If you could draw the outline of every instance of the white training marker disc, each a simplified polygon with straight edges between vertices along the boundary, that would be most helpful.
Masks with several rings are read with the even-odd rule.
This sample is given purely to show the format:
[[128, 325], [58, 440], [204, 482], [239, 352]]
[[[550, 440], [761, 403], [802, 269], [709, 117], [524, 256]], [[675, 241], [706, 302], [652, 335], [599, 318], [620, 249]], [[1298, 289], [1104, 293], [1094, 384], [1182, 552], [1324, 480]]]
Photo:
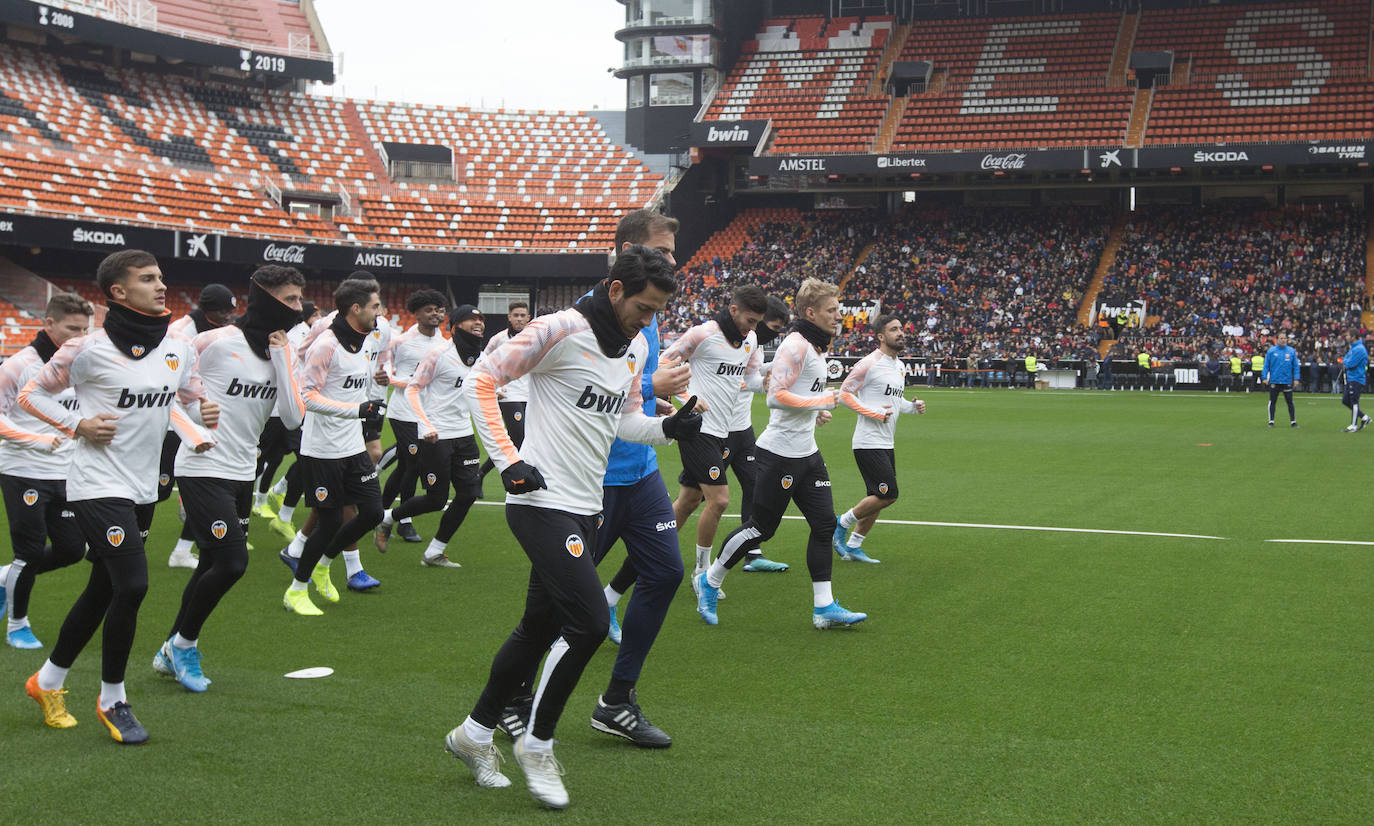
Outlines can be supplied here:
[[298, 670], [285, 674], [284, 677], [294, 679], [310, 679], [326, 677], [334, 674], [334, 669], [330, 667], [311, 667]]

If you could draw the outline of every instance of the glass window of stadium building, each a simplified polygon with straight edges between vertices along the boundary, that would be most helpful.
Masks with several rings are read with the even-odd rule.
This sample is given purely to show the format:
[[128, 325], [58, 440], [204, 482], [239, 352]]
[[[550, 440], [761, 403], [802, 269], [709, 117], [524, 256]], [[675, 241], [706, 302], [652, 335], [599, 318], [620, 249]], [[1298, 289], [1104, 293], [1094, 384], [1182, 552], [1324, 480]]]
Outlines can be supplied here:
[[627, 128], [631, 143], [651, 151], [662, 151], [667, 136], [683, 134], [690, 117], [719, 80], [724, 61], [723, 24], [727, 9], [722, 0], [620, 0], [625, 7], [625, 25], [615, 36], [624, 44], [623, 62], [616, 75], [627, 80]]

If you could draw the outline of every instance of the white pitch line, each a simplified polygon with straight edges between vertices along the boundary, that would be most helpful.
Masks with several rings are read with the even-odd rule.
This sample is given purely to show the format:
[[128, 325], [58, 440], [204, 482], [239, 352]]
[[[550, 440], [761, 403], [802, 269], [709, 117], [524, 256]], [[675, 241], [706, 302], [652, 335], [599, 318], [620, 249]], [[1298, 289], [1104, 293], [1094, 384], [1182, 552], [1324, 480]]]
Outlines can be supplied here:
[[[943, 522], [907, 520], [877, 519], [878, 524], [917, 526], [952, 527], [1049, 532], [1060, 532], [1115, 535], [1146, 536], [1211, 540], [1225, 540], [1225, 537], [1179, 533], [1173, 533], [1047, 526], [1036, 526], [978, 523]], [[480, 500], [475, 504], [488, 505], [503, 505], [504, 502]], [[803, 521], [804, 517], [797, 515], [783, 515], [783, 519]], [[740, 514], [722, 514], [723, 518], [740, 518]], [[1273, 541], [1302, 541], [1300, 540], [1269, 540]]]
[[1275, 543], [1302, 544], [1317, 544], [1340, 545], [1363, 546], [1374, 546], [1374, 541], [1340, 540], [1307, 539], [1287, 538], [1281, 538], [1279, 539], [1267, 539], [1266, 542]]

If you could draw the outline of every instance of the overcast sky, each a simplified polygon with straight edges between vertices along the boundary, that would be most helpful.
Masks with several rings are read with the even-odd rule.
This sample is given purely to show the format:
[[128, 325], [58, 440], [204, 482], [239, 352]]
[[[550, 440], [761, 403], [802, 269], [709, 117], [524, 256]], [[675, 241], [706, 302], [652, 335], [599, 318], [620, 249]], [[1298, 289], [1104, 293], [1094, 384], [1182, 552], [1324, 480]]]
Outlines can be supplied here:
[[492, 108], [587, 109], [624, 109], [625, 83], [605, 71], [622, 63], [624, 47], [613, 35], [624, 23], [625, 7], [615, 0], [523, 0], [517, 3], [442, 2], [435, 0], [315, 0], [315, 6], [337, 61], [342, 56], [342, 70], [333, 87], [317, 87], [320, 93], [342, 90], [347, 97]]

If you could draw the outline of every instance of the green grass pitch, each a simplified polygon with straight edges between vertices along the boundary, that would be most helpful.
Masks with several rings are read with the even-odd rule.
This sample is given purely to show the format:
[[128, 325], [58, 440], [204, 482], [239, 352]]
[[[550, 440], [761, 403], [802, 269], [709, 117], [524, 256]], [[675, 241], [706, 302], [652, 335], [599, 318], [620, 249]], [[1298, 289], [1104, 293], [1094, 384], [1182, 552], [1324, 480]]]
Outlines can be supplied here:
[[[685, 582], [639, 684], [643, 709], [676, 740], [669, 751], [641, 751], [589, 729], [588, 718], [615, 656], [609, 642], [596, 654], [557, 731], [572, 806], [563, 822], [1146, 823], [1357, 823], [1373, 821], [1374, 546], [1273, 542], [1269, 539], [1373, 540], [1369, 469], [1374, 433], [1341, 434], [1349, 416], [1334, 396], [1298, 396], [1300, 430], [1265, 428], [1263, 395], [929, 390], [929, 414], [901, 420], [897, 455], [903, 496], [886, 519], [1195, 534], [1221, 539], [881, 524], [865, 544], [882, 565], [835, 564], [836, 597], [871, 618], [854, 630], [813, 630], [802, 521], [788, 520], [765, 550], [793, 567], [787, 574], [731, 573], [716, 629], [702, 624]], [[62, 618], [88, 573], [85, 563], [38, 579], [30, 614], [43, 651], [0, 650], [0, 747], [8, 822], [522, 823], [539, 814], [500, 734], [514, 788], [482, 791], [442, 748], [443, 735], [466, 714], [484, 682], [491, 657], [520, 614], [528, 568], [497, 507], [477, 506], [449, 548], [461, 570], [422, 569], [419, 546], [396, 541], [384, 557], [363, 540], [364, 564], [385, 583], [372, 595], [348, 593], [320, 619], [286, 615], [279, 604], [289, 576], [275, 554], [284, 543], [254, 518], [250, 570], [206, 625], [201, 641], [211, 691], [194, 696], [149, 669], [189, 573], [164, 564], [179, 529], [173, 505], [161, 508], [149, 544], [151, 581], [128, 674], [130, 701], [153, 738], [146, 748], [116, 747], [93, 716], [100, 670], [98, 634], [67, 679], [76, 729], [48, 730], [21, 686], [52, 648]], [[854, 414], [842, 409], [819, 433], [841, 511], [863, 495], [849, 449]], [[284, 672], [324, 664], [337, 670], [326, 680], [283, 680]], [[666, 479], [676, 479], [676, 451], [660, 451]], [[617, 548], [602, 567], [605, 579], [624, 556]], [[682, 532], [689, 570], [694, 520]], [[417, 520], [427, 537], [438, 515]]]

